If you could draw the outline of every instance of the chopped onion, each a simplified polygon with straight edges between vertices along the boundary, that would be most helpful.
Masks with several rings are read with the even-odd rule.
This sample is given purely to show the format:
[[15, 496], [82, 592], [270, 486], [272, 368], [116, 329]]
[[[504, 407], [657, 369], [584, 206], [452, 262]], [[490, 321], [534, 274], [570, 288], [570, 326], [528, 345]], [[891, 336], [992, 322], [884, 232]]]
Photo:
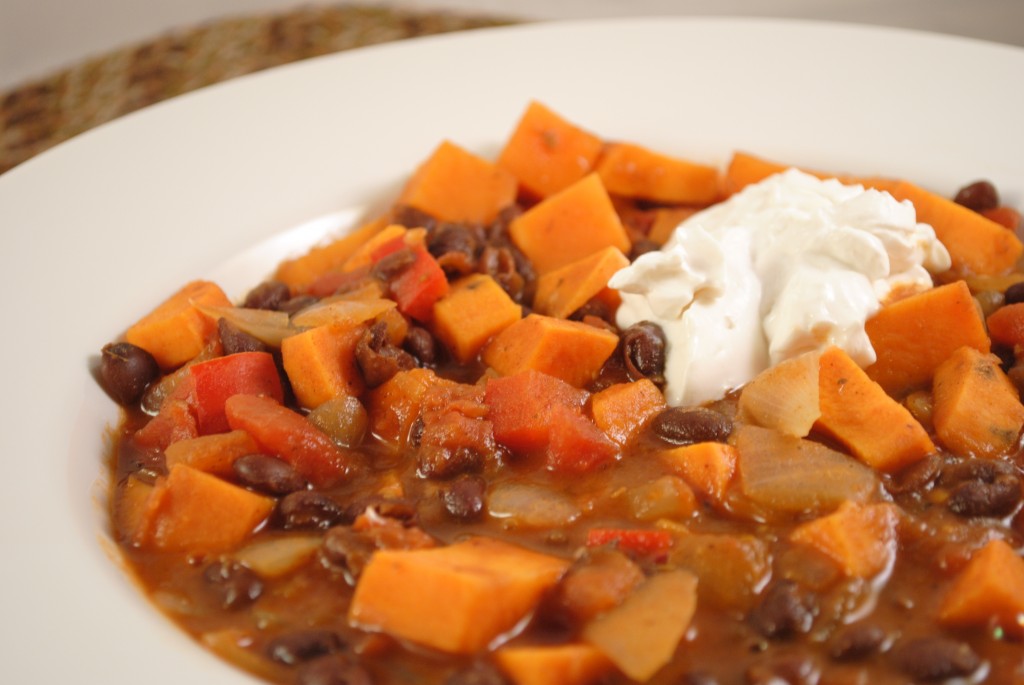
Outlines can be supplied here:
[[277, 348], [285, 338], [300, 333], [303, 329], [294, 325], [286, 312], [238, 307], [220, 307], [195, 304], [196, 308], [203, 313], [215, 319], [222, 318], [241, 331], [254, 337], [267, 345]]
[[302, 310], [292, 317], [292, 323], [297, 326], [306, 327], [313, 327], [330, 324], [355, 325], [375, 318], [386, 311], [395, 307], [396, 303], [392, 300], [380, 298], [362, 300], [332, 299], [320, 302]]
[[234, 555], [235, 559], [264, 578], [276, 578], [287, 574], [303, 565], [321, 545], [322, 539], [319, 535], [298, 534], [248, 544]]
[[487, 507], [492, 517], [504, 519], [513, 527], [532, 528], [558, 528], [566, 526], [576, 520], [582, 513], [578, 506], [566, 496], [553, 490], [538, 486], [517, 484], [503, 484], [495, 487], [488, 497]]

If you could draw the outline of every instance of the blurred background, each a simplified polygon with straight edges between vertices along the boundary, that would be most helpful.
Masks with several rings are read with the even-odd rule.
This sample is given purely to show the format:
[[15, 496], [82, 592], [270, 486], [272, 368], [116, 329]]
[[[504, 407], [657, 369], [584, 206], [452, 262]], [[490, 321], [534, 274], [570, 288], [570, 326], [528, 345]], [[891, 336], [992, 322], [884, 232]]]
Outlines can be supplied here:
[[939, 32], [1024, 47], [1024, 0], [407, 0], [396, 2], [369, 0], [353, 3], [310, 0], [300, 3], [289, 0], [0, 0], [0, 173], [60, 141], [120, 115], [177, 94], [246, 73], [316, 55], [393, 40], [508, 23], [622, 16], [753, 16], [837, 21]]

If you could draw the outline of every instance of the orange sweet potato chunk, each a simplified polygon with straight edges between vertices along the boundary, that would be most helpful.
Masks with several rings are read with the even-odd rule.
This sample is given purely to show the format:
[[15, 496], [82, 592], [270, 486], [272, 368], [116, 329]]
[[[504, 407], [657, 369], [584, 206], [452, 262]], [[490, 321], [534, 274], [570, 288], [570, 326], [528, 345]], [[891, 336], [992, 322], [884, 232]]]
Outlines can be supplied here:
[[511, 222], [509, 232], [514, 243], [529, 259], [539, 274], [547, 273], [608, 247], [615, 247], [625, 254], [629, 254], [631, 242], [607, 192], [597, 174], [590, 174], [574, 184], [534, 206]]
[[621, 446], [626, 444], [646, 423], [650, 419], [666, 407], [664, 396], [654, 383], [646, 378], [634, 382], [614, 384], [595, 394], [591, 399], [591, 409], [595, 424], [612, 440]]
[[226, 551], [238, 547], [269, 516], [275, 505], [274, 499], [256, 494], [184, 464], [179, 463], [171, 468], [166, 479], [159, 481], [150, 496], [149, 524], [143, 534], [142, 545], [162, 550], [196, 554]]
[[819, 360], [819, 401], [820, 415], [815, 425], [817, 429], [831, 436], [847, 447], [855, 457], [879, 471], [894, 472], [934, 452], [935, 447], [925, 430], [902, 404], [893, 399], [875, 382], [839, 347], [830, 347], [823, 352]]
[[1003, 540], [993, 539], [974, 555], [946, 593], [939, 609], [938, 619], [942, 624], [952, 627], [985, 627], [994, 622], [1018, 638], [1024, 630], [1020, 622], [1020, 616], [1024, 614], [1024, 560]]
[[500, 211], [514, 202], [517, 190], [516, 178], [506, 170], [448, 141], [443, 141], [418, 169], [400, 194], [397, 203], [418, 209], [442, 221], [488, 224], [494, 221]]
[[687, 204], [706, 205], [714, 202], [720, 197], [718, 168], [664, 155], [635, 144], [625, 143], [615, 143], [607, 146], [598, 161], [596, 169], [609, 193], [634, 198], [639, 198], [669, 204]]
[[581, 387], [592, 380], [618, 344], [618, 336], [607, 330], [572, 321], [562, 320], [536, 314], [531, 314], [503, 330], [484, 350], [483, 359], [486, 364], [502, 375], [508, 376], [524, 370], [531, 369], [559, 378], [576, 387]]
[[591, 172], [603, 146], [603, 142], [600, 138], [569, 122], [539, 102], [532, 102], [524, 113], [499, 156], [498, 165], [516, 177], [525, 191], [537, 197], [544, 198], [563, 190]]
[[354, 624], [450, 653], [469, 654], [484, 649], [495, 638], [513, 627], [532, 610], [568, 567], [567, 561], [489, 538], [478, 537], [449, 546], [420, 550], [381, 550], [373, 555], [361, 575], [350, 606], [349, 619]]
[[566, 318], [593, 298], [599, 295], [607, 286], [608, 281], [614, 273], [629, 265], [629, 260], [618, 248], [610, 246], [543, 275], [537, 281], [536, 291], [534, 299], [534, 309], [537, 313], [559, 318]]
[[227, 477], [231, 475], [233, 463], [240, 457], [258, 452], [259, 448], [254, 439], [244, 430], [236, 430], [225, 433], [217, 433], [178, 441], [168, 446], [164, 452], [168, 469], [181, 462], [193, 468], [218, 476]]
[[816, 549], [834, 562], [846, 576], [861, 578], [871, 578], [886, 569], [895, 558], [897, 542], [896, 534], [897, 512], [891, 504], [862, 504], [846, 501], [835, 511], [827, 515], [801, 524], [790, 535], [791, 541]]
[[600, 650], [586, 644], [571, 644], [547, 646], [505, 647], [495, 651], [494, 659], [499, 668], [511, 681], [514, 685], [591, 685], [611, 669], [612, 665]]
[[327, 273], [339, 270], [358, 248], [387, 226], [386, 220], [382, 217], [371, 221], [348, 234], [322, 245], [315, 246], [303, 255], [282, 261], [278, 266], [273, 279], [287, 284], [294, 293], [305, 289]]
[[990, 342], [983, 319], [966, 283], [959, 280], [900, 300], [887, 305], [866, 322], [865, 329], [877, 355], [877, 361], [866, 369], [868, 376], [882, 386], [890, 395], [897, 396], [930, 383], [937, 367], [961, 346], [968, 346], [986, 353], [990, 350]]
[[699, 211], [699, 209], [691, 207], [666, 207], [653, 210], [654, 216], [647, 235], [648, 239], [660, 245], [664, 245], [672, 235], [680, 223]]
[[367, 394], [367, 410], [372, 433], [383, 441], [397, 447], [404, 447], [414, 422], [419, 416], [423, 401], [429, 388], [438, 384], [456, 385], [453, 381], [440, 378], [430, 369], [416, 368], [397, 373], [390, 379]]
[[488, 341], [503, 330], [520, 319], [523, 311], [490, 275], [474, 274], [453, 283], [448, 293], [434, 305], [432, 326], [435, 334], [461, 364], [472, 360]]
[[661, 459], [699, 493], [715, 505], [724, 501], [726, 491], [736, 471], [738, 452], [732, 445], [714, 442], [702, 442], [661, 451]]
[[296, 398], [303, 407], [314, 408], [343, 393], [352, 396], [358, 396], [366, 387], [355, 356], [356, 345], [366, 330], [364, 325], [350, 326], [332, 324], [317, 327], [285, 339], [281, 344], [282, 362]]
[[216, 336], [217, 324], [212, 318], [200, 312], [194, 305], [202, 305], [214, 307], [229, 307], [233, 305], [220, 287], [210, 281], [195, 281], [188, 283], [127, 330], [125, 337], [128, 342], [144, 349], [153, 356], [163, 370], [174, 369], [197, 356], [208, 341]]
[[1006, 454], [1016, 447], [1020, 433], [1024, 425], [1024, 410], [1016, 388], [1001, 369], [997, 356], [982, 353], [970, 347], [962, 347], [952, 354], [936, 371], [933, 386], [933, 421], [938, 439], [949, 450], [958, 455], [991, 458]]

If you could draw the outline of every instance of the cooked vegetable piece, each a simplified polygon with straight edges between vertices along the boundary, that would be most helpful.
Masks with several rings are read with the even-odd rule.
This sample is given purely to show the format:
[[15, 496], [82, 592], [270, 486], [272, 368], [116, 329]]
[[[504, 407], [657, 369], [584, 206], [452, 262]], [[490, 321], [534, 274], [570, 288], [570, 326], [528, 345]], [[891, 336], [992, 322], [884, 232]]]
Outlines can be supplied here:
[[1008, 453], [1016, 448], [1021, 431], [1024, 426], [1024, 410], [1016, 388], [1001, 369], [998, 357], [980, 352], [970, 347], [962, 347], [952, 354], [936, 371], [933, 387], [934, 408], [933, 421], [938, 438], [945, 448], [961, 456], [993, 458]]
[[201, 352], [208, 341], [216, 336], [217, 330], [216, 322], [199, 311], [195, 305], [221, 306], [228, 307], [232, 304], [220, 287], [210, 281], [193, 281], [184, 286], [127, 330], [125, 340], [149, 352], [164, 371], [175, 368], [197, 356]]
[[799, 437], [806, 437], [821, 414], [819, 399], [819, 352], [809, 352], [781, 362], [760, 373], [744, 386], [738, 399], [738, 413], [745, 421], [767, 428], [773, 428], [785, 433]]
[[680, 223], [696, 213], [700, 209], [689, 207], [666, 207], [653, 210], [653, 218], [646, 238], [660, 246], [666, 243]]
[[748, 611], [755, 603], [772, 574], [772, 560], [770, 551], [766, 543], [751, 535], [721, 534], [692, 534], [678, 536], [669, 557], [669, 563], [689, 571], [698, 577], [698, 595], [701, 602], [708, 601], [718, 607]]
[[592, 528], [587, 532], [586, 545], [590, 547], [613, 545], [620, 550], [636, 556], [657, 559], [664, 557], [673, 545], [673, 537], [671, 533], [665, 530], [606, 528]]
[[700, 442], [661, 451], [660, 458], [702, 496], [715, 505], [721, 505], [736, 469], [737, 457], [736, 448], [728, 444], [716, 442]]
[[223, 405], [229, 397], [238, 394], [264, 395], [283, 403], [283, 390], [275, 361], [270, 353], [263, 352], [242, 352], [193, 364], [189, 367], [193, 380], [194, 406], [198, 429], [201, 435], [224, 432], [229, 429]]
[[339, 395], [357, 396], [365, 390], [365, 384], [355, 354], [357, 344], [366, 330], [366, 325], [350, 326], [332, 324], [314, 328], [284, 340], [281, 347], [283, 365], [297, 400], [304, 407], [312, 409]]
[[283, 577], [306, 563], [323, 544], [323, 539], [320, 535], [300, 534], [287, 534], [251, 543], [233, 553], [232, 557], [241, 564], [255, 572], [262, 578], [270, 579]]
[[639, 483], [627, 489], [623, 494], [633, 517], [636, 521], [653, 522], [664, 520], [679, 521], [692, 517], [700, 508], [692, 488], [682, 479], [672, 475], [665, 475], [651, 481]]
[[568, 187], [591, 172], [603, 146], [601, 139], [568, 121], [539, 102], [531, 102], [504, 146], [497, 163], [518, 179], [521, 186], [530, 194], [542, 198], [552, 195]]
[[163, 550], [196, 554], [226, 551], [237, 547], [269, 516], [274, 507], [274, 500], [248, 491], [184, 464], [177, 464], [171, 468], [168, 476], [158, 481], [150, 496], [151, 502], [150, 518], [141, 539], [142, 546]]
[[355, 252], [362, 245], [385, 228], [387, 224], [386, 219], [382, 217], [370, 221], [351, 232], [326, 244], [315, 246], [303, 255], [281, 262], [275, 271], [274, 279], [288, 285], [293, 292], [300, 292], [328, 273], [341, 270], [345, 263]]
[[556, 319], [536, 314], [531, 314], [501, 331], [483, 351], [483, 361], [501, 375], [510, 375], [529, 369], [535, 370], [559, 378], [576, 387], [581, 387], [592, 380], [619, 343], [618, 335], [607, 330], [578, 322]]
[[184, 399], [176, 397], [169, 397], [162, 403], [158, 414], [134, 434], [134, 441], [138, 446], [163, 451], [176, 442], [197, 437], [199, 433], [190, 398]]
[[856, 457], [876, 470], [887, 472], [896, 472], [935, 451], [935, 447], [925, 430], [904, 406], [895, 401], [876, 383], [840, 348], [834, 346], [826, 349], [820, 356], [819, 370], [820, 416], [815, 426], [845, 445]]
[[[369, 267], [382, 256], [380, 253], [382, 246], [393, 245], [397, 239], [401, 239], [403, 243], [412, 245], [423, 244], [421, 240], [412, 235], [413, 232], [398, 224], [389, 224], [380, 231], [376, 233], [356, 248], [352, 254], [345, 262], [342, 268], [343, 272], [355, 272]], [[393, 247], [388, 250], [393, 251]]]
[[865, 328], [877, 356], [877, 361], [866, 369], [868, 376], [883, 387], [888, 394], [897, 397], [913, 389], [927, 385], [931, 381], [937, 367], [958, 348], [966, 345], [987, 353], [990, 348], [990, 341], [982, 318], [967, 286], [963, 281], [957, 281], [900, 300], [887, 305], [865, 323]]
[[834, 562], [846, 576], [861, 578], [871, 578], [889, 567], [895, 558], [897, 542], [896, 534], [897, 514], [895, 507], [887, 503], [866, 505], [849, 501], [843, 503], [836, 511], [798, 526], [789, 536], [792, 541], [811, 547], [822, 553]]
[[666, 406], [664, 396], [654, 383], [645, 377], [633, 382], [615, 384], [594, 394], [591, 400], [591, 409], [595, 424], [612, 440], [621, 446], [626, 445], [648, 421], [663, 410]]
[[607, 146], [598, 161], [596, 170], [609, 192], [613, 194], [671, 204], [684, 204], [707, 205], [717, 200], [719, 196], [719, 170], [715, 167], [668, 156], [631, 143], [614, 143]]
[[645, 578], [643, 571], [626, 553], [609, 547], [592, 548], [574, 563], [560, 581], [555, 594], [558, 605], [578, 621], [586, 622], [620, 604]]
[[522, 317], [522, 307], [514, 302], [495, 280], [486, 274], [472, 274], [452, 284], [450, 291], [434, 304], [432, 330], [460, 363], [465, 363], [474, 358], [490, 339]]
[[872, 471], [853, 458], [830, 449], [820, 443], [783, 434], [774, 430], [742, 425], [735, 435], [735, 444], [738, 451], [737, 472], [741, 493], [751, 501], [770, 511], [785, 513], [814, 513], [834, 510], [845, 501], [865, 502], [877, 488], [878, 484]]
[[510, 223], [509, 233], [516, 246], [525, 254], [539, 274], [547, 273], [608, 247], [615, 247], [625, 254], [630, 252], [631, 242], [599, 177], [595, 174], [591, 174], [531, 208]]
[[118, 538], [134, 545], [141, 544], [143, 536], [149, 532], [145, 529], [149, 524], [151, 504], [150, 498], [155, 486], [142, 480], [134, 475], [130, 475], [118, 489], [118, 495], [113, 501], [112, 515], [115, 533]]
[[650, 678], [670, 660], [686, 631], [696, 609], [697, 577], [686, 571], [674, 570], [655, 574], [641, 585], [620, 605], [595, 619], [584, 627], [582, 635], [584, 641], [600, 649], [621, 671], [634, 680], [641, 682]]
[[245, 431], [251, 435], [265, 452], [278, 456], [290, 464], [316, 487], [328, 487], [336, 483], [349, 473], [353, 466], [351, 456], [336, 447], [333, 441], [302, 416], [269, 398], [249, 395], [235, 395], [226, 402], [227, 419], [232, 429]]
[[487, 509], [491, 517], [502, 522], [503, 527], [507, 529], [542, 530], [558, 529], [567, 526], [580, 518], [582, 512], [574, 498], [558, 490], [541, 485], [508, 483], [499, 483], [490, 490], [487, 497]]
[[986, 322], [989, 334], [993, 342], [1008, 346], [1024, 345], [1024, 302], [1017, 302], [1004, 305], [987, 317]]
[[372, 433], [384, 441], [396, 447], [403, 447], [407, 444], [412, 426], [419, 416], [424, 396], [431, 386], [437, 384], [449, 384], [453, 382], [439, 377], [430, 369], [416, 368], [405, 371], [400, 371], [387, 381], [369, 393], [367, 408]]
[[360, 576], [349, 612], [350, 622], [367, 629], [381, 630], [391, 635], [450, 653], [469, 654], [483, 649], [498, 636], [510, 629], [533, 610], [545, 592], [553, 587], [568, 565], [567, 561], [488, 538], [478, 537], [449, 546], [423, 550], [381, 550], [374, 554]]
[[950, 627], [986, 627], [994, 623], [1018, 639], [1024, 631], [1020, 618], [1024, 613], [1024, 559], [1004, 540], [994, 538], [974, 555], [947, 591], [939, 609], [938, 621]]
[[537, 281], [537, 288], [533, 305], [537, 313], [559, 318], [566, 318], [604, 290], [610, 277], [617, 271], [629, 265], [629, 261], [618, 248], [609, 246], [541, 276]]
[[486, 383], [485, 402], [489, 406], [488, 418], [493, 424], [495, 437], [498, 442], [515, 451], [526, 451], [542, 449], [548, 445], [552, 429], [551, 417], [557, 407], [564, 408], [579, 414], [589, 394], [551, 375], [528, 369], [509, 376], [498, 378], [489, 378]]
[[373, 291], [374, 296], [366, 298], [353, 298], [348, 294], [328, 297], [297, 312], [290, 320], [295, 327], [310, 328], [328, 325], [335, 325], [343, 327], [353, 327], [380, 317], [396, 307], [396, 301], [379, 296], [381, 294], [374, 286], [364, 290], [368, 295]]
[[258, 452], [258, 444], [243, 430], [234, 430], [229, 432], [207, 435], [175, 442], [166, 448], [165, 457], [169, 469], [179, 462], [199, 470], [222, 477], [231, 477], [233, 463], [240, 457]]
[[612, 668], [611, 664], [601, 651], [588, 644], [571, 644], [547, 646], [504, 647], [497, 650], [493, 656], [498, 666], [514, 685], [591, 685]]
[[[417, 244], [411, 247], [415, 258], [411, 265], [389, 281], [390, 292], [401, 312], [421, 322], [430, 321], [435, 303], [449, 292], [449, 284], [443, 271], [435, 259], [423, 245]], [[374, 250], [372, 260], [377, 261], [407, 246], [403, 238], [396, 238]]]
[[567, 474], [579, 474], [592, 472], [614, 462], [619, 456], [619, 447], [605, 436], [592, 421], [575, 410], [564, 406], [555, 406], [546, 418], [550, 423], [550, 437], [547, 450], [547, 468], [556, 473]]
[[397, 203], [418, 209], [442, 221], [487, 224], [494, 221], [500, 211], [515, 201], [517, 183], [515, 177], [507, 171], [449, 141], [443, 141], [427, 160], [422, 163], [400, 194]]
[[982, 211], [981, 214], [985, 217], [1011, 231], [1016, 231], [1020, 228], [1022, 220], [1021, 213], [1012, 207], [1004, 205]]

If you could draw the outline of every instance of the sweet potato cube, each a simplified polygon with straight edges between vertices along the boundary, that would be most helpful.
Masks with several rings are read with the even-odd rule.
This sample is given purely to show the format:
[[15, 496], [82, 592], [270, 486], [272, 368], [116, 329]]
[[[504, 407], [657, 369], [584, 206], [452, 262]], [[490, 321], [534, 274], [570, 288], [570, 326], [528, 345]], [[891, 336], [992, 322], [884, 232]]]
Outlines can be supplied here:
[[188, 283], [127, 330], [125, 337], [128, 342], [144, 349], [152, 355], [162, 369], [167, 370], [175, 368], [197, 356], [207, 342], [217, 334], [217, 324], [212, 318], [200, 312], [195, 305], [218, 307], [229, 307], [233, 305], [220, 287], [210, 281], [194, 281]]
[[693, 488], [711, 502], [719, 505], [724, 499], [726, 491], [735, 473], [738, 457], [736, 448], [728, 444], [713, 442], [702, 442], [664, 450], [660, 455], [662, 460], [668, 465]]
[[343, 272], [353, 272], [359, 269], [370, 267], [378, 257], [381, 248], [401, 239], [407, 244], [415, 244], [420, 241], [411, 238], [408, 234], [411, 232], [404, 226], [397, 224], [389, 224], [357, 246], [341, 267]]
[[494, 221], [500, 211], [514, 202], [517, 190], [517, 179], [506, 170], [448, 141], [443, 141], [418, 169], [402, 191], [396, 204], [410, 206], [442, 221], [488, 224]]
[[117, 496], [113, 498], [112, 521], [114, 525], [114, 531], [118, 539], [127, 541], [133, 544], [140, 544], [146, 537], [151, 526], [152, 518], [151, 496], [155, 486], [142, 480], [134, 475], [129, 475], [124, 482], [118, 485]]
[[939, 609], [938, 621], [943, 624], [952, 627], [987, 627], [993, 622], [1019, 638], [1024, 630], [1019, 618], [1024, 614], [1024, 558], [1018, 555], [1008, 543], [1000, 539], [995, 539], [988, 542], [982, 549], [975, 553], [948, 590]]
[[611, 663], [601, 651], [587, 644], [567, 644], [550, 646], [504, 647], [495, 652], [494, 659], [500, 669], [511, 681], [514, 685], [591, 685], [612, 668]]
[[512, 239], [516, 245], [529, 259], [539, 274], [544, 274], [610, 246], [629, 254], [631, 242], [599, 177], [595, 174], [590, 174], [567, 188], [539, 203], [512, 221], [509, 230]]
[[473, 274], [453, 283], [448, 293], [435, 304], [433, 310], [433, 331], [460, 363], [465, 363], [473, 359], [490, 339], [522, 317], [522, 307], [516, 304], [493, 278], [484, 274]]
[[747, 186], [761, 181], [770, 176], [788, 170], [788, 166], [763, 159], [742, 151], [735, 151], [727, 166], [724, 181], [724, 191], [730, 195], [738, 192]]
[[935, 447], [925, 430], [904, 406], [885, 393], [881, 386], [872, 380], [842, 349], [833, 346], [823, 352], [819, 361], [819, 399], [820, 415], [815, 426], [845, 445], [853, 455], [873, 468], [885, 472], [894, 472], [935, 452]]
[[596, 425], [612, 440], [621, 446], [626, 444], [649, 420], [666, 406], [664, 395], [649, 379], [644, 378], [634, 382], [615, 384], [593, 395], [591, 402], [591, 410]]
[[629, 265], [629, 260], [618, 248], [610, 246], [543, 275], [537, 281], [537, 287], [534, 299], [534, 309], [537, 313], [559, 318], [567, 318], [574, 312], [603, 291], [607, 286], [608, 281], [614, 273]]
[[654, 216], [647, 235], [648, 239], [660, 245], [664, 245], [672, 235], [679, 224], [697, 212], [698, 208], [688, 207], [665, 207], [653, 210]]
[[993, 355], [981, 353], [971, 347], [962, 347], [951, 355], [936, 371], [933, 387], [933, 421], [938, 439], [949, 450], [957, 455], [990, 458], [1006, 454], [1015, 448], [1024, 423], [1024, 410], [1016, 388], [1001, 369], [999, 359]]
[[181, 463], [202, 471], [223, 477], [231, 476], [233, 463], [240, 457], [258, 452], [259, 448], [254, 439], [242, 429], [228, 432], [201, 436], [176, 442], [168, 446], [165, 451], [167, 467], [171, 468], [176, 464]]
[[614, 351], [618, 343], [618, 336], [609, 331], [577, 322], [557, 319], [535, 314], [531, 314], [503, 330], [483, 351], [483, 361], [502, 375], [511, 375], [527, 369], [533, 369], [561, 379], [574, 386], [581, 387], [593, 379], [604, 363]]
[[541, 198], [550, 196], [566, 188], [590, 173], [603, 147], [603, 141], [598, 137], [569, 122], [540, 103], [532, 102], [524, 113], [499, 156], [498, 165], [511, 173], [528, 193]]
[[837, 510], [827, 515], [801, 524], [789, 535], [792, 541], [816, 549], [834, 562], [846, 576], [861, 578], [871, 578], [886, 569], [895, 558], [897, 541], [896, 536], [897, 513], [891, 504], [860, 504], [848, 501], [843, 503]]
[[868, 376], [882, 386], [889, 395], [898, 396], [910, 390], [929, 384], [938, 366], [960, 347], [968, 346], [986, 353], [990, 350], [990, 340], [985, 328], [985, 323], [965, 282], [957, 281], [900, 300], [887, 305], [865, 323], [865, 328], [877, 356], [877, 361], [866, 369]]
[[230, 550], [240, 545], [271, 513], [275, 504], [273, 499], [256, 494], [181, 463], [172, 467], [166, 479], [159, 481], [150, 497], [153, 502], [153, 515], [152, 526], [142, 543], [144, 547], [193, 554], [212, 553]]
[[430, 369], [417, 368], [397, 373], [390, 379], [368, 393], [367, 410], [372, 433], [382, 440], [399, 448], [406, 444], [413, 424], [419, 416], [423, 401], [429, 388], [437, 384], [453, 384], [455, 382], [440, 378]]
[[346, 262], [359, 248], [375, 235], [382, 231], [387, 224], [385, 218], [379, 218], [369, 222], [349, 233], [322, 245], [314, 246], [304, 254], [281, 262], [278, 266], [273, 278], [288, 285], [293, 293], [304, 290], [326, 274], [335, 271], [340, 271]]
[[349, 326], [332, 324], [318, 327], [287, 338], [282, 342], [281, 349], [283, 365], [296, 397], [302, 407], [313, 408], [341, 394], [357, 396], [363, 392], [365, 385], [355, 354], [357, 343], [366, 330], [366, 326]]
[[598, 161], [596, 170], [608, 191], [613, 194], [671, 204], [687, 204], [706, 205], [714, 202], [720, 197], [718, 167], [691, 162], [658, 153], [638, 145], [627, 143], [615, 143], [607, 146]]
[[535, 608], [545, 592], [553, 586], [568, 566], [567, 561], [488, 538], [474, 538], [451, 546], [419, 550], [381, 550], [373, 555], [361, 575], [350, 606], [349, 619], [353, 624], [367, 629], [383, 631], [391, 635], [449, 653], [470, 654], [483, 649], [495, 638], [513, 627]]
[[[1024, 345], [1024, 302], [1004, 304], [987, 317], [986, 321], [987, 327], [991, 340], [995, 343], [1011, 347], [1018, 345]], [[999, 289], [1005, 292], [1006, 288]]]

